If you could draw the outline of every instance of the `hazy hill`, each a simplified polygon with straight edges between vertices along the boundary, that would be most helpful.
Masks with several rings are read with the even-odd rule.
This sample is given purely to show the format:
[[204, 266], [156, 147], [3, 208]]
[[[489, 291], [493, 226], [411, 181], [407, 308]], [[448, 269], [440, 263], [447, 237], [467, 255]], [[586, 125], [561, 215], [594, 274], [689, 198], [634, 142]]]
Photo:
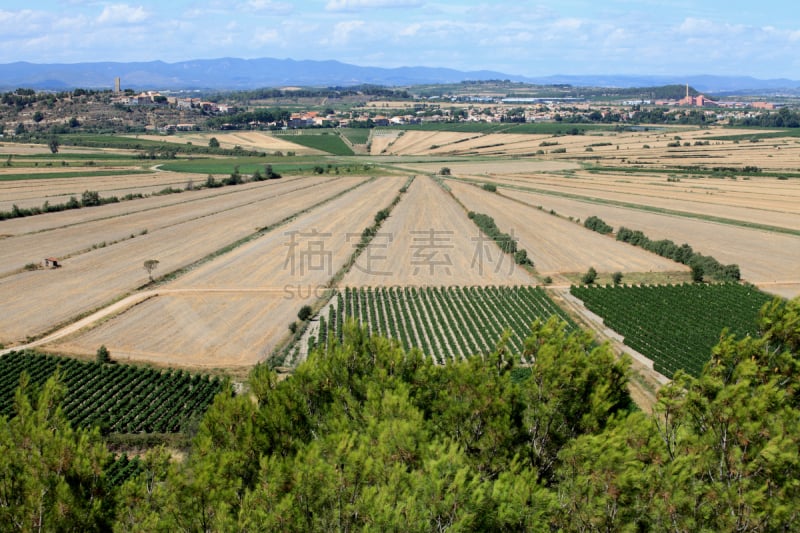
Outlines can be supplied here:
[[19, 87], [58, 90], [74, 88], [112, 88], [115, 77], [121, 77], [123, 88], [142, 89], [248, 89], [291, 85], [310, 86], [347, 86], [365, 84], [396, 86], [437, 83], [455, 83], [466, 80], [481, 80], [496, 79], [545, 84], [570, 84], [576, 86], [615, 87], [637, 87], [688, 83], [700, 91], [713, 93], [728, 92], [800, 91], [800, 81], [784, 79], [761, 80], [750, 77], [701, 76], [561, 75], [527, 77], [491, 71], [462, 71], [446, 68], [416, 67], [387, 68], [358, 66], [337, 61], [319, 61], [265, 58], [255, 59], [222, 58], [168, 63], [160, 61], [119, 63], [109, 62], [65, 64], [36, 64], [21, 62], [0, 65], [0, 89], [11, 90]]

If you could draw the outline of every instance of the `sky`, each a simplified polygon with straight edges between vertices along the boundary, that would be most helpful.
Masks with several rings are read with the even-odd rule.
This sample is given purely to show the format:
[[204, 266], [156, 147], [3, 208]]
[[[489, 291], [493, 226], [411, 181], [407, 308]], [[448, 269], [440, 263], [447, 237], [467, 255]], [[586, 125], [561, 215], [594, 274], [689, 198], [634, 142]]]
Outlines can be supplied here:
[[0, 63], [23, 61], [35, 63], [122, 62], [161, 60], [167, 62], [225, 57], [333, 60], [364, 66], [394, 67], [407, 66], [447, 67], [465, 71], [486, 70], [531, 77], [563, 74], [698, 75], [748, 75], [760, 78], [800, 78], [800, 12], [793, 0], [756, 2], [739, 0], [561, 0], [555, 1], [295, 0], [174, 0], [117, 2], [86, 0], [4, 0], [0, 6]]

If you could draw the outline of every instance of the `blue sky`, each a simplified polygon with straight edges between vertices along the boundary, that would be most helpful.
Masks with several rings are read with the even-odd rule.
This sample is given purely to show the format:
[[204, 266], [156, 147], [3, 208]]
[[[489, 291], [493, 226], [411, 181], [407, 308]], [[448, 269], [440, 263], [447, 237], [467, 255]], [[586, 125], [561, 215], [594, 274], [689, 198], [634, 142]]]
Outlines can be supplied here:
[[0, 62], [70, 63], [92, 61], [175, 61], [224, 57], [253, 58], [334, 59], [359, 65], [392, 67], [405, 66], [440, 66], [466, 70], [488, 69], [516, 75], [539, 76], [555, 74], [711, 74], [800, 79], [800, 10], [793, 1], [641, 0], [478, 1], [372, 0], [178, 0], [111, 2], [88, 0], [4, 0], [0, 9]]

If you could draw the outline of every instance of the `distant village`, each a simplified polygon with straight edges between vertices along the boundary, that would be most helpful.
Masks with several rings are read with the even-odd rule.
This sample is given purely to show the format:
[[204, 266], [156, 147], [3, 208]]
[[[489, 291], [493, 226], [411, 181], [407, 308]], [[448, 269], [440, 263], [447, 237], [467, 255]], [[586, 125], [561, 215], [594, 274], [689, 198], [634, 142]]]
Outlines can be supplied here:
[[[590, 102], [580, 98], [494, 98], [482, 96], [436, 96], [416, 99], [412, 102], [404, 102], [404, 109], [382, 109], [372, 106], [350, 111], [326, 113], [315, 111], [296, 112], [272, 121], [221, 122], [218, 129], [292, 129], [338, 127], [387, 127], [436, 122], [480, 122], [484, 123], [577, 121], [626, 123], [633, 120], [637, 112], [644, 108], [666, 108], [670, 114], [702, 113], [711, 122], [721, 123], [755, 116], [762, 112], [779, 109], [781, 104], [766, 102], [750, 102], [716, 101], [702, 94], [691, 95], [687, 84], [685, 98], [669, 100], [623, 100], [611, 103]], [[180, 111], [198, 110], [206, 116], [222, 117], [246, 111], [240, 107], [191, 97], [166, 96], [157, 91], [144, 91], [137, 94], [130, 91], [122, 92], [117, 78], [112, 103], [126, 106], [168, 106]], [[189, 131], [199, 129], [201, 124], [187, 122], [156, 126], [151, 125], [146, 128], [168, 134], [177, 131]]]

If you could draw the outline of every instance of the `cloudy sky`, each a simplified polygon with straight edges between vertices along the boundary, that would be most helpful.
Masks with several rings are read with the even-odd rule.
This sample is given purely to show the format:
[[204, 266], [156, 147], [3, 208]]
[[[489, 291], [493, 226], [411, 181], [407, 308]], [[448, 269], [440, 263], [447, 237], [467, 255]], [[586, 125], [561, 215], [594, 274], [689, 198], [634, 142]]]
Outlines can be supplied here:
[[250, 58], [334, 59], [363, 66], [442, 66], [465, 70], [489, 69], [516, 75], [539, 76], [555, 74], [711, 74], [800, 79], [800, 11], [793, 0], [755, 2], [751, 0], [541, 0], [535, 1], [364, 0], [173, 0], [121, 2], [86, 0], [4, 0], [0, 6], [0, 63], [27, 61], [37, 63], [68, 63], [98, 61], [176, 61], [225, 57]]

